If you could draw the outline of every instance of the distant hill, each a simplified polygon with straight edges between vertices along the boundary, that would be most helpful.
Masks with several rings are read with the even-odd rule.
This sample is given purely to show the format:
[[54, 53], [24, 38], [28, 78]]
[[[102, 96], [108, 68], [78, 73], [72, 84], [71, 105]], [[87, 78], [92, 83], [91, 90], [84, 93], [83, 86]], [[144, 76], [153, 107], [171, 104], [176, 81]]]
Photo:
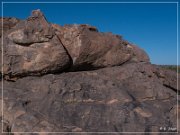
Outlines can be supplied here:
[[[177, 65], [158, 65], [161, 67], [167, 69], [173, 70], [177, 72]], [[178, 65], [178, 73], [180, 73], [180, 65]]]

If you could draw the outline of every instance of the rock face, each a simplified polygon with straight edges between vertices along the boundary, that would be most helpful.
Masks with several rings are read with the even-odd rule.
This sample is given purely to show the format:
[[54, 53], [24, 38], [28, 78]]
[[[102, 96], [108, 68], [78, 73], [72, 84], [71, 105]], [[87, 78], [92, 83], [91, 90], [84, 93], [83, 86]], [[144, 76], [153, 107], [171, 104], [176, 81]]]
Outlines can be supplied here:
[[68, 51], [73, 61], [73, 69], [78, 70], [83, 70], [91, 68], [98, 68], [115, 66], [120, 65], [126, 62], [131, 60], [134, 61], [149, 62], [149, 58], [145, 52], [139, 48], [125, 41], [118, 35], [114, 35], [111, 33], [99, 33], [97, 29], [94, 27], [87, 25], [68, 25], [63, 27], [58, 25], [53, 25], [55, 32], [61, 40], [63, 44]]
[[45, 17], [39, 10], [35, 10], [27, 20], [19, 20], [18, 22], [3, 33], [3, 51], [4, 49], [3, 74], [3, 98], [1, 97], [1, 102], [3, 99], [3, 116], [0, 117], [3, 119], [3, 132], [63, 132], [68, 135], [72, 132], [104, 132], [113, 132], [119, 134], [118, 132], [160, 132], [159, 135], [163, 132], [176, 132], [179, 127], [177, 127], [177, 115], [179, 112], [179, 107], [177, 104], [177, 93], [179, 90], [177, 86], [177, 73], [163, 69], [155, 65], [150, 64], [148, 55], [140, 48], [127, 42], [120, 36], [109, 33], [101, 33], [94, 27], [87, 25], [70, 25], [62, 26], [48, 23]]
[[[1, 24], [0, 31], [1, 29], [0, 38], [2, 35], [2, 22], [3, 22], [3, 32], [6, 32], [14, 27], [20, 20], [16, 18], [0, 18]], [[2, 21], [2, 20], [3, 20], [3, 21]]]
[[[177, 123], [177, 108], [176, 93], [168, 87], [165, 87], [163, 81], [160, 80], [161, 77], [157, 75], [158, 68], [149, 64], [135, 63], [131, 63], [131, 64], [91, 71], [64, 73], [57, 75], [50, 74], [42, 77], [27, 77], [19, 79], [15, 82], [4, 81], [4, 110], [5, 114], [4, 118], [8, 123], [11, 132], [21, 132], [23, 131], [28, 132], [35, 131], [58, 132], [118, 132], [159, 132], [161, 127], [176, 127]], [[165, 76], [165, 70], [160, 74]]]
[[20, 76], [35, 75], [39, 75], [43, 74], [63, 71], [65, 69], [70, 65], [70, 58], [57, 36], [55, 34], [49, 23], [47, 22], [45, 17], [44, 16], [41, 12], [37, 10], [32, 12], [32, 16], [27, 19], [16, 24], [16, 26], [9, 30], [4, 36], [5, 36], [4, 41], [4, 75], [8, 77], [6, 78]]
[[62, 72], [66, 69], [70, 71], [86, 70], [90, 70], [104, 67], [108, 67], [117, 66], [125, 63], [129, 61], [140, 62], [149, 62], [149, 59], [146, 53], [142, 50], [134, 45], [132, 45], [126, 41], [120, 36], [109, 33], [99, 33], [95, 27], [87, 25], [73, 25], [61, 26], [53, 24], [49, 24], [43, 14], [38, 10], [32, 12], [32, 16], [30, 16], [27, 20], [9, 19], [9, 24], [6, 18], [3, 24], [5, 28], [7, 23], [10, 29], [5, 29], [4, 34], [3, 42], [4, 46], [4, 60], [3, 71], [6, 78], [10, 78], [26, 76], [31, 75], [43, 75], [49, 73]]

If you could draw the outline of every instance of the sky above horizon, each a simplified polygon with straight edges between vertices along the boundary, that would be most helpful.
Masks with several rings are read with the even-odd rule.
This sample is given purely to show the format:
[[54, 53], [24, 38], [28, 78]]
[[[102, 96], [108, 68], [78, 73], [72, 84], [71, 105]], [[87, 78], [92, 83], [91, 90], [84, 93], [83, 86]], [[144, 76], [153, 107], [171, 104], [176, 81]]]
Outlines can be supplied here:
[[62, 25], [67, 24], [89, 24], [95, 26], [102, 32], [113, 32], [111, 33], [122, 35], [125, 40], [127, 40], [131, 43], [135, 44], [146, 51], [150, 57], [152, 64], [173, 65], [177, 65], [177, 3], [146, 3], [142, 4], [138, 3], [113, 3], [109, 4], [105, 3], [94, 3], [90, 4], [80, 3], [79, 4], [75, 3], [68, 4], [63, 3], [55, 4], [21, 4], [3, 3], [3, 17], [16, 17], [21, 19], [25, 19], [30, 15], [32, 10], [36, 9], [40, 9], [44, 13], [46, 17], [49, 22], [58, 24]]

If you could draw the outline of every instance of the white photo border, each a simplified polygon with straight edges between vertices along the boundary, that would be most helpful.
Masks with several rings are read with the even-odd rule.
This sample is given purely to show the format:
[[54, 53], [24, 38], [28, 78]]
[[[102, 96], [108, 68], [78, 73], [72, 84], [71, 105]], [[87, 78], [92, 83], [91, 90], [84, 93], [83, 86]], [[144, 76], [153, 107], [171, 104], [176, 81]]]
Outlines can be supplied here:
[[[102, 3], [111, 4], [123, 4], [121, 3], [133, 4], [137, 3], [138, 4], [151, 4], [149, 3], [155, 4], [159, 3], [161, 4], [165, 4], [172, 3], [177, 4], [177, 37], [177, 70], [177, 91], [179, 83], [178, 85], [179, 80], [178, 75], [179, 70], [178, 68], [179, 62], [178, 64], [179, 50], [179, 39], [178, 34], [179, 36], [178, 29], [178, 21], [179, 3], [177, 2], [77, 2], [79, 1], [75, 2], [17, 2], [8, 2], [2, 1], [1, 4], [2, 9], [1, 12], [2, 19], [3, 17], [3, 5], [6, 4], [13, 4], [17, 3], [21, 4], [34, 4], [32, 3], [39, 4], [37, 3], [42, 4], [46, 3], [51, 4], [82, 4], [104, 4]], [[178, 100], [178, 91], [177, 94], [177, 127], [177, 132], [4, 132], [3, 129], [3, 122], [4, 124], [3, 117], [3, 96], [4, 98], [3, 92], [3, 18], [1, 24], [2, 29], [2, 33], [1, 42], [2, 46], [1, 47], [2, 51], [1, 58], [2, 65], [1, 70], [2, 81], [1, 85], [2, 93], [1, 93], [2, 95], [1, 100], [2, 100], [1, 104], [2, 112], [2, 122], [2, 133], [72, 133], [76, 134], [91, 133], [95, 133], [106, 134], [110, 133], [114, 134], [119, 133], [125, 133], [130, 134], [137, 133], [141, 134], [144, 133], [148, 133], [152, 134], [157, 133], [164, 133], [162, 134], [171, 133], [178, 133], [178, 124], [179, 126], [178, 119], [178, 105], [179, 107]]]

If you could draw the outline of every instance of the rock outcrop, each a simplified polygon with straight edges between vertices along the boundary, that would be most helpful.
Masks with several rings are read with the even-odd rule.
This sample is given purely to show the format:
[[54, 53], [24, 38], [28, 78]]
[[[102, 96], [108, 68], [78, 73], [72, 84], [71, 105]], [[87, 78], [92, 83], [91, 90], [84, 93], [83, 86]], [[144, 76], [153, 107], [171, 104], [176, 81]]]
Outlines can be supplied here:
[[3, 39], [4, 51], [4, 66], [3, 64], [4, 69], [3, 72], [5, 77], [9, 78], [14, 77], [19, 77], [31, 75], [40, 75], [49, 73], [60, 72], [70, 66], [70, 58], [67, 52], [56, 35], [55, 34], [51, 26], [46, 20], [46, 19], [43, 14], [39, 11], [33, 11], [31, 16], [26, 20], [21, 21], [18, 23], [12, 28], [7, 32], [4, 34], [5, 38]]
[[140, 48], [124, 40], [120, 36], [109, 33], [100, 33], [95, 27], [88, 25], [68, 25], [62, 26], [48, 23], [45, 17], [39, 10], [35, 10], [27, 20], [21, 20], [15, 21], [11, 19], [1, 18], [5, 24], [14, 24], [6, 30], [3, 26], [3, 78], [3, 100], [3, 113], [2, 120], [4, 132], [63, 132], [68, 135], [72, 132], [92, 132], [96, 133], [105, 132], [114, 132], [156, 132], [160, 135], [163, 132], [177, 132], [177, 116], [179, 112], [179, 107], [177, 103], [177, 94], [179, 90], [177, 86], [177, 73], [169, 70], [161, 69], [160, 67], [151, 64], [148, 55]]
[[104, 67], [108, 67], [117, 66], [129, 61], [142, 62], [149, 62], [149, 58], [147, 54], [142, 50], [134, 45], [133, 45], [122, 39], [122, 37], [118, 35], [114, 35], [111, 33], [99, 33], [97, 29], [95, 27], [87, 25], [72, 25], [62, 26], [52, 24], [55, 30], [55, 32], [61, 40], [63, 45], [64, 45], [72, 59], [73, 63], [73, 65], [72, 69], [77, 70], [86, 70], [94, 68], [95, 69]]
[[[31, 75], [43, 75], [49, 73], [62, 72], [66, 69], [70, 71], [86, 70], [99, 69], [97, 68], [117, 66], [125, 63], [129, 61], [140, 62], [149, 62], [149, 59], [146, 53], [142, 50], [134, 45], [132, 45], [126, 41], [120, 36], [109, 33], [100, 33], [95, 27], [87, 25], [73, 25], [61, 26], [53, 24], [49, 24], [43, 14], [38, 10], [32, 12], [32, 16], [31, 16], [26, 20], [18, 21], [18, 22], [11, 19], [9, 24], [14, 24], [9, 30], [5, 29], [4, 37], [3, 41], [5, 45], [4, 48], [4, 68], [3, 72], [7, 79], [8, 78], [19, 77]], [[5, 18], [5, 24], [8, 22]]]

